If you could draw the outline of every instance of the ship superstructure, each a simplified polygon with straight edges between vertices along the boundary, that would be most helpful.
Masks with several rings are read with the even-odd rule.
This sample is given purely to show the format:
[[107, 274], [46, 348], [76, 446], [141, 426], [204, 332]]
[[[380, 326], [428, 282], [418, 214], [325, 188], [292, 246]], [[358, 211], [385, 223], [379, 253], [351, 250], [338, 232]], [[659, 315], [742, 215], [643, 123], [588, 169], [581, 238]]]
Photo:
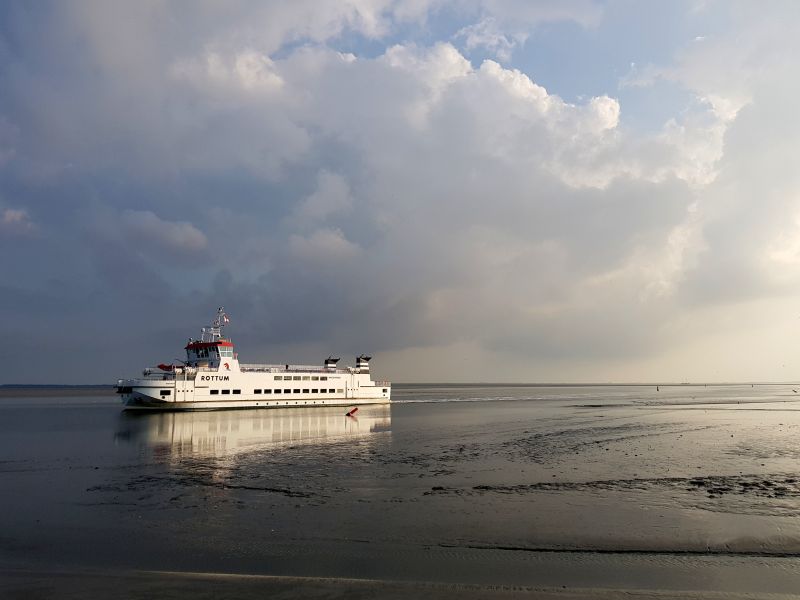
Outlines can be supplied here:
[[390, 402], [391, 385], [388, 381], [372, 381], [369, 365], [371, 357], [362, 354], [358, 356], [354, 367], [338, 368], [339, 358], [328, 357], [321, 366], [282, 364], [240, 364], [232, 341], [223, 335], [223, 328], [231, 321], [221, 306], [212, 324], [202, 328], [200, 340], [190, 339], [186, 347], [186, 361], [179, 365], [163, 364], [145, 369], [141, 378], [118, 380], [117, 391], [127, 409], [151, 409], [184, 410], [257, 407], [272, 408], [327, 406], [346, 406]]

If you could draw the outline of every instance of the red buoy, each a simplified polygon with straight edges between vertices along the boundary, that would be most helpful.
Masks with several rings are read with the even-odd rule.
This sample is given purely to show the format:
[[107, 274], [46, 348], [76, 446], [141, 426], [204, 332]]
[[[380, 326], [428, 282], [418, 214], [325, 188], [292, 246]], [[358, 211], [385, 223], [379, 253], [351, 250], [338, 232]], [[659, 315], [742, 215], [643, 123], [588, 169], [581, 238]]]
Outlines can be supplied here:
[[358, 411], [358, 407], [356, 407], [346, 413], [346, 416], [352, 416]]

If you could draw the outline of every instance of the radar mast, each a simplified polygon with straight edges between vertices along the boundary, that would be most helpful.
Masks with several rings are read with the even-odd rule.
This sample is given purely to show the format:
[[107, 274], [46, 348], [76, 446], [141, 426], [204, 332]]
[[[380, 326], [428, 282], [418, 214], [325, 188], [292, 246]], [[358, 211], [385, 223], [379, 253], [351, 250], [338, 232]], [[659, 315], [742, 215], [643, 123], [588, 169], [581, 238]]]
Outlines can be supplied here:
[[223, 307], [219, 307], [217, 313], [216, 317], [210, 326], [201, 328], [201, 342], [215, 342], [222, 339], [222, 329], [228, 324], [230, 320]]

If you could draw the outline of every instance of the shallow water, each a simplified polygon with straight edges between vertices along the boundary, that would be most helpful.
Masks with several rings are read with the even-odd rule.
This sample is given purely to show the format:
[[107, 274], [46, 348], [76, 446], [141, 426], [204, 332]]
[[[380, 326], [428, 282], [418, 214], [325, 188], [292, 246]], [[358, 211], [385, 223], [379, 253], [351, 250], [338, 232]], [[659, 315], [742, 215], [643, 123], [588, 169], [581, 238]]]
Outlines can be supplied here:
[[0, 400], [0, 556], [3, 567], [100, 568], [271, 574], [493, 584], [770, 592], [800, 592], [800, 397], [790, 386], [660, 386], [545, 387], [523, 386], [395, 386], [392, 406], [361, 407], [355, 419], [346, 417], [342, 408], [284, 409], [142, 414], [124, 412], [106, 392], [3, 390]]

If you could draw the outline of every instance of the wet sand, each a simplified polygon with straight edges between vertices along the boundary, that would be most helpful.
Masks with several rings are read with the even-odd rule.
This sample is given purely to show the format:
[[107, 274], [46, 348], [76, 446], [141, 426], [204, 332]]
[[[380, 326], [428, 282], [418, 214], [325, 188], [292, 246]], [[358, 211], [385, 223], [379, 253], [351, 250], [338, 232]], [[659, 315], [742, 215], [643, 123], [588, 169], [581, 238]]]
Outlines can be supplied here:
[[513, 600], [519, 599], [550, 600], [614, 600], [666, 600], [672, 598], [688, 600], [744, 600], [755, 599], [788, 600], [797, 596], [790, 594], [777, 594], [641, 590], [620, 590], [593, 588], [542, 588], [529, 586], [457, 584], [445, 584], [433, 582], [404, 582], [361, 579], [284, 577], [280, 576], [216, 574], [202, 573], [85, 571], [47, 572], [14, 571], [0, 573], [0, 592], [6, 598], [45, 598], [56, 597], [66, 600], [89, 598], [160, 598], [167, 600], [233, 597], [245, 600], [267, 598], [322, 598], [330, 600], [370, 599], [393, 600], [421, 597], [434, 600], [447, 598]]
[[0, 400], [0, 566], [3, 572], [0, 595], [22, 592], [52, 578], [64, 592], [104, 584], [112, 574], [139, 590], [159, 579], [180, 597], [207, 577], [232, 585], [240, 596], [253, 586], [282, 594], [300, 589], [329, 598], [356, 588], [363, 597], [393, 597], [420, 586], [434, 594], [484, 597], [488, 594], [595, 597], [602, 591], [623, 590], [632, 597], [792, 594], [800, 591], [800, 441], [800, 399], [790, 386], [559, 387], [397, 386], [392, 407], [362, 407], [356, 419], [347, 419], [340, 409], [248, 410], [143, 415], [122, 413], [113, 398], [88, 394], [4, 395]]

